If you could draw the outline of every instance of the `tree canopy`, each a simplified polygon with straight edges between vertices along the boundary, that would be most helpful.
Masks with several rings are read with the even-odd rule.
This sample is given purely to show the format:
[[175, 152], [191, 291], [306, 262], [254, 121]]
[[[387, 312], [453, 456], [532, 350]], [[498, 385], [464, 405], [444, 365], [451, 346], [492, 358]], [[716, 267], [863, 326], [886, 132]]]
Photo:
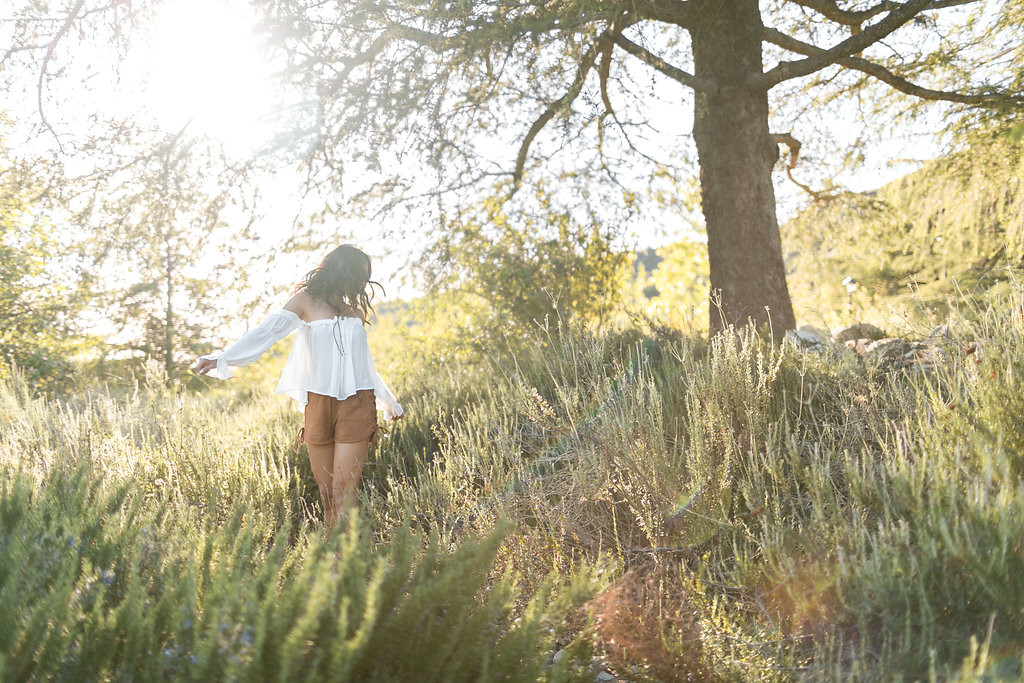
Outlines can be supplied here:
[[[669, 0], [479, 1], [365, 0], [327, 3], [310, 0], [251, 0], [269, 49], [278, 54], [281, 83], [307, 99], [294, 105], [291, 126], [272, 147], [292, 159], [302, 156], [309, 189], [333, 210], [359, 205], [374, 213], [433, 202], [430, 215], [438, 228], [452, 229], [464, 210], [490, 198], [514, 198], [521, 185], [545, 182], [562, 187], [559, 201], [617, 215], [658, 177], [686, 183], [696, 162], [707, 242], [713, 330], [750, 320], [769, 324], [777, 335], [794, 324], [777, 219], [775, 179], [783, 170], [791, 175], [799, 155], [841, 146], [818, 129], [824, 117], [857, 130], [846, 143], [859, 155], [858, 138], [890, 127], [893, 119], [923, 113], [922, 103], [937, 103], [946, 121], [967, 121], [978, 112], [1013, 112], [1022, 104], [1024, 50], [1017, 34], [1023, 12], [1020, 0], [984, 5], [977, 0], [924, 0], [857, 2], [825, 0]], [[47, 5], [28, 3], [10, 14], [2, 65], [34, 88], [41, 130], [51, 130], [47, 84], [79, 67], [60, 47], [72, 38], [125, 41], [160, 2], [70, 1]], [[83, 153], [117, 143], [131, 128], [112, 126], [107, 137], [78, 146]], [[692, 145], [657, 128], [666, 122], [692, 131]], [[780, 144], [789, 151], [784, 167], [779, 164]]]
[[[771, 323], [777, 334], [794, 324], [778, 231], [772, 174], [783, 143], [794, 162], [801, 143], [791, 130], [772, 130], [775, 111], [796, 109], [883, 84], [901, 96], [948, 103], [951, 115], [970, 107], [1016, 107], [1021, 103], [1020, 48], [1013, 26], [1021, 3], [1010, 0], [987, 12], [974, 0], [919, 0], [852, 3], [827, 0], [778, 0], [759, 6], [756, 0], [688, 0], [484, 2], [365, 1], [348, 3], [259, 0], [268, 31], [289, 56], [288, 77], [317, 95], [309, 163], [324, 184], [338, 183], [352, 167], [380, 170], [386, 178], [376, 189], [391, 203], [426, 190], [438, 195], [503, 182], [513, 191], [543, 161], [562, 174], [569, 168], [591, 180], [632, 185], [645, 181], [635, 167], [663, 162], [633, 139], [644, 128], [644, 98], [670, 80], [692, 91], [692, 115], [709, 252], [711, 288], [721, 308], [712, 311], [712, 329], [749, 320]], [[395, 167], [394, 160], [418, 159], [435, 173], [428, 183], [415, 163]], [[556, 154], [559, 144], [570, 149], [572, 158]], [[679, 117], [687, 116], [680, 94]]]

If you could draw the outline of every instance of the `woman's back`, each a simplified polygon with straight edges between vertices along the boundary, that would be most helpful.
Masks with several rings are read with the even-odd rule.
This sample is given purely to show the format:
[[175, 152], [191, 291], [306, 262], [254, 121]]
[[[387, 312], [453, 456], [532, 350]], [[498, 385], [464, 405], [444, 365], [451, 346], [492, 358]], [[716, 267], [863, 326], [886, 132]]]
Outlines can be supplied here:
[[343, 399], [362, 389], [375, 389], [375, 371], [368, 347], [366, 332], [361, 319], [352, 317], [319, 318], [310, 322], [302, 321], [277, 388], [278, 393], [286, 393], [294, 398], [303, 406], [306, 402], [306, 392], [313, 392]]
[[365, 321], [362, 312], [355, 308], [350, 306], [338, 309], [308, 293], [302, 293], [301, 298], [302, 309], [297, 312], [304, 321], [311, 322], [338, 317], [343, 318], [355, 318], [363, 322]]

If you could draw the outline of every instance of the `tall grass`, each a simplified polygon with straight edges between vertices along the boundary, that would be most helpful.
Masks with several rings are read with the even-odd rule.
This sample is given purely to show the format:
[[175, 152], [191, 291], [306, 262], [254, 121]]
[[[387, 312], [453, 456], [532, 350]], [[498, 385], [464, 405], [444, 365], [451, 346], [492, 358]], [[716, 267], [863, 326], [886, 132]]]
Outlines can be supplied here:
[[[361, 492], [362, 521], [348, 532], [325, 537], [309, 525], [317, 497], [302, 459], [291, 447], [296, 417], [270, 396], [194, 395], [146, 386], [122, 400], [93, 394], [72, 405], [34, 400], [13, 384], [0, 391], [4, 425], [0, 633], [5, 670], [17, 675], [118, 677], [136, 669], [179, 678], [310, 677], [332, 671], [371, 678], [444, 678], [454, 670], [483, 679], [592, 677], [587, 649], [590, 644], [617, 675], [639, 680], [709, 678], [752, 680], [1019, 677], [1024, 649], [1024, 594], [1016, 585], [1024, 571], [1024, 288], [1016, 286], [999, 299], [958, 302], [936, 367], [873, 367], [842, 347], [811, 354], [742, 331], [708, 340], [647, 323], [609, 334], [569, 325], [541, 331], [511, 352], [460, 364], [410, 363], [398, 388], [409, 415], [374, 449]], [[550, 654], [570, 643], [567, 655], [548, 665]], [[593, 596], [583, 614], [573, 607]]]
[[[1019, 287], [988, 303], [962, 299], [950, 320], [952, 336], [938, 351], [941, 364], [897, 369], [869, 365], [843, 347], [814, 355], [759, 339], [749, 331], [705, 341], [654, 327], [605, 336], [568, 328], [543, 332], [514, 357], [489, 359], [489, 374], [474, 368], [462, 381], [419, 378], [446, 419], [416, 415], [380, 453], [381, 471], [367, 491], [377, 526], [385, 528], [413, 515], [429, 528], [482, 529], [506, 516], [518, 525], [509, 542], [525, 575], [552, 566], [568, 571], [580, 558], [600, 558], [620, 569], [593, 608], [598, 621], [596, 631], [621, 676], [716, 675], [726, 678], [853, 678], [955, 676], [963, 670], [1018, 676], [1024, 651], [1024, 595], [1015, 585], [1024, 568], [1024, 497], [1021, 484], [1024, 423], [1024, 291]], [[399, 464], [411, 447], [423, 462], [412, 471]]]
[[521, 591], [515, 573], [494, 561], [509, 527], [500, 524], [455, 545], [440, 536], [395, 529], [380, 541], [359, 521], [333, 535], [316, 526], [316, 488], [293, 446], [294, 412], [264, 394], [242, 405], [174, 390], [160, 381], [144, 383], [133, 395], [117, 398], [97, 393], [68, 405], [32, 398], [16, 383], [0, 390], [3, 431], [0, 452], [0, 678], [9, 679], [104, 680], [108, 679], [271, 680], [535, 680], [540, 676], [561, 679], [590, 666], [583, 641], [556, 664], [549, 664], [565, 615], [592, 593], [589, 569], [567, 582], [554, 574], [536, 582], [529, 594]]

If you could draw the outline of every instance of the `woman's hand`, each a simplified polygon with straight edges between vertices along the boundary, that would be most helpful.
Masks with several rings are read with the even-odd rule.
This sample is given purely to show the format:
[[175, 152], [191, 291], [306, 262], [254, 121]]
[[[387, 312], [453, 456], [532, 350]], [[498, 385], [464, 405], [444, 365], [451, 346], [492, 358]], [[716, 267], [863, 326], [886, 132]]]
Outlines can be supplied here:
[[192, 369], [197, 375], [205, 375], [217, 366], [217, 361], [212, 359], [207, 359], [200, 358], [196, 362]]

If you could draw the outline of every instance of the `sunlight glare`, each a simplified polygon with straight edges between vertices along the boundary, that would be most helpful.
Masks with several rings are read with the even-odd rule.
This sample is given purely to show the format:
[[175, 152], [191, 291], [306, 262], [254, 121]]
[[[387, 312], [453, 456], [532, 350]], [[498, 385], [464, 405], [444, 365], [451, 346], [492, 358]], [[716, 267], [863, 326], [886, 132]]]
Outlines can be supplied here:
[[251, 18], [238, 4], [212, 0], [177, 0], [162, 6], [154, 19], [151, 39], [140, 59], [145, 75], [144, 106], [153, 112], [161, 126], [175, 132], [194, 117], [190, 129], [221, 140], [231, 152], [251, 151], [270, 135], [271, 126], [267, 118], [275, 103], [276, 94], [271, 82], [271, 68], [265, 54], [260, 51], [251, 29]]

